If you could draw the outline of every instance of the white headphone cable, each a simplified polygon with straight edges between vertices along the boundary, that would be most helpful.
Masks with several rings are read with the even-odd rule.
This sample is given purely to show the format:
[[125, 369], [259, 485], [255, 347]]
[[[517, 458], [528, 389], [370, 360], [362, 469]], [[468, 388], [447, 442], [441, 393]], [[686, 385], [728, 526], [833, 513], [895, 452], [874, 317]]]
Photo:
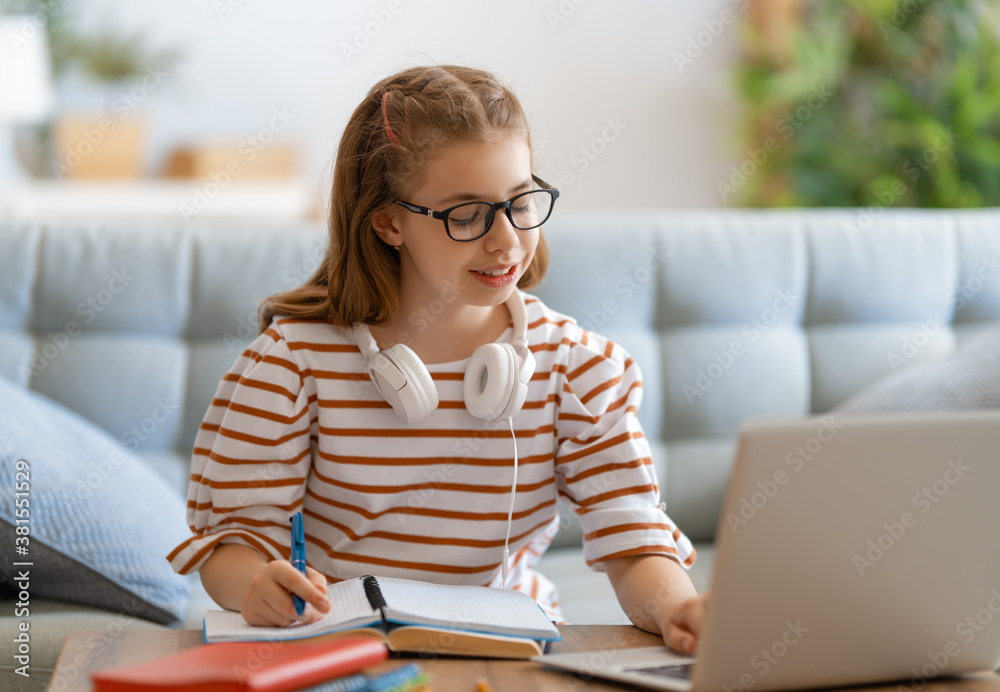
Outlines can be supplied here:
[[517, 453], [516, 438], [514, 430], [512, 416], [509, 420], [510, 429], [514, 443], [514, 469], [510, 503], [508, 513], [508, 523], [503, 552], [502, 573], [502, 581], [501, 588], [506, 588], [506, 583], [509, 569], [508, 565], [509, 561], [509, 550], [508, 546], [512, 522], [512, 516], [514, 505], [517, 480], [518, 457]]

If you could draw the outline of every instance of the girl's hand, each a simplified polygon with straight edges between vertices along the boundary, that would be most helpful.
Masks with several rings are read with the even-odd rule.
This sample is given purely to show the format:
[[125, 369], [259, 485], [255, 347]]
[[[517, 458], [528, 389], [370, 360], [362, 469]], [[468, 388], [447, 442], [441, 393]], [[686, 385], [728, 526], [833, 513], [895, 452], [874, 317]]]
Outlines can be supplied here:
[[677, 605], [666, 614], [665, 621], [661, 626], [664, 643], [671, 649], [683, 655], [694, 656], [697, 647], [704, 622], [707, 609], [710, 592], [706, 591]]
[[[252, 579], [244, 597], [241, 613], [249, 624], [257, 626], [286, 626], [296, 622], [304, 624], [316, 621], [331, 609], [326, 589], [327, 581], [324, 575], [307, 565], [305, 576], [287, 560], [274, 560], [262, 566]], [[299, 596], [307, 603], [301, 618], [296, 614], [293, 595]]]

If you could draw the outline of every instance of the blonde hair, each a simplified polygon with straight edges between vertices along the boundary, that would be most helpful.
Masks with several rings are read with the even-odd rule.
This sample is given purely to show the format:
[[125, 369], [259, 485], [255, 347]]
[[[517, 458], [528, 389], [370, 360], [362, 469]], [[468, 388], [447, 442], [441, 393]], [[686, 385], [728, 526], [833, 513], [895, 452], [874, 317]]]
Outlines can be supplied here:
[[[530, 136], [526, 117], [516, 96], [491, 74], [474, 68], [444, 65], [411, 68], [378, 82], [350, 117], [339, 145], [335, 163], [329, 217], [329, 242], [321, 266], [302, 286], [264, 299], [258, 311], [259, 329], [263, 332], [276, 314], [303, 319], [321, 319], [343, 328], [359, 323], [378, 325], [389, 323], [397, 313], [400, 282], [399, 255], [373, 232], [373, 218], [418, 185], [426, 162], [441, 145], [459, 142], [491, 142], [507, 136], [523, 136], [530, 150]], [[548, 250], [541, 232], [534, 258], [517, 285], [524, 290], [539, 284], [548, 266]]]

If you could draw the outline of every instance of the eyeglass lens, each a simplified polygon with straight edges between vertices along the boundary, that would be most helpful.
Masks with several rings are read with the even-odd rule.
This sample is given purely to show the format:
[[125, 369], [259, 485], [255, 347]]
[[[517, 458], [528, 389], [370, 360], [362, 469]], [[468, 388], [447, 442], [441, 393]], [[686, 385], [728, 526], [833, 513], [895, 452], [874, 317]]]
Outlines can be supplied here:
[[[488, 229], [492, 221], [493, 209], [488, 205], [474, 202], [457, 207], [450, 212], [447, 221], [449, 233], [456, 240], [471, 240], [482, 236]], [[514, 227], [523, 230], [534, 228], [545, 222], [551, 212], [553, 197], [547, 190], [535, 190], [518, 196], [513, 200], [510, 209]]]

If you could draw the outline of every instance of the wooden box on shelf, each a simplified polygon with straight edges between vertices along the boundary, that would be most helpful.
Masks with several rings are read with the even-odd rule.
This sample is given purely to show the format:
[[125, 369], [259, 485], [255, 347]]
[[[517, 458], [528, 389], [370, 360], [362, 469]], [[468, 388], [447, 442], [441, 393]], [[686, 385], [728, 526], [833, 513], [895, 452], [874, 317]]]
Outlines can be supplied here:
[[198, 145], [177, 147], [168, 158], [165, 174], [168, 178], [206, 179], [225, 173], [240, 180], [288, 180], [297, 177], [297, 149], [292, 143], [273, 142], [263, 145], [258, 142], [254, 145], [245, 140], [241, 142], [208, 142]]
[[137, 179], [144, 175], [144, 147], [146, 136], [146, 122], [142, 116], [133, 114], [126, 119], [120, 119], [112, 113], [102, 114], [66, 114], [59, 117], [53, 125], [53, 135], [55, 147], [53, 169], [58, 178], [66, 180], [109, 179]]

